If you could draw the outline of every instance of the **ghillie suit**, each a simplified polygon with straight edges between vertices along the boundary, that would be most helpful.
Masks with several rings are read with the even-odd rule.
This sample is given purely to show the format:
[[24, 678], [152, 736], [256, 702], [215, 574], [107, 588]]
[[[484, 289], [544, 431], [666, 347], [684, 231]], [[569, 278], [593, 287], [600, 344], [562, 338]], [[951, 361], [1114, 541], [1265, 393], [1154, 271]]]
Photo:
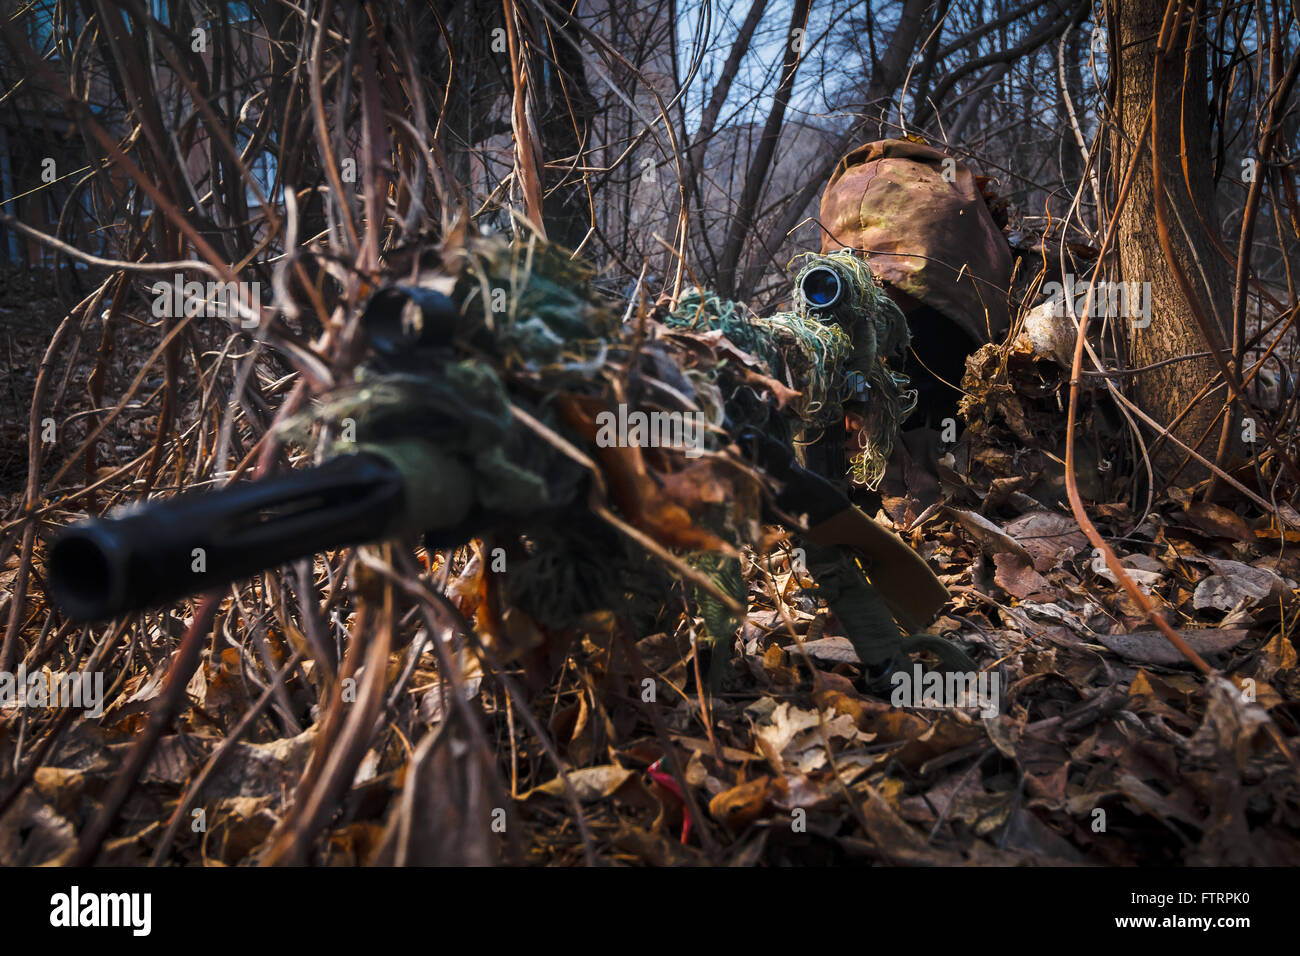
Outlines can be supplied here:
[[[854, 548], [813, 503], [777, 496], [746, 454], [746, 441], [792, 451], [816, 445], [823, 432], [841, 427], [847, 408], [864, 410], [861, 448], [842, 472], [825, 476], [874, 489], [915, 395], [891, 364], [901, 361], [909, 340], [905, 321], [860, 259], [847, 252], [803, 257], [792, 310], [764, 317], [700, 289], [687, 290], [671, 310], [655, 313], [600, 292], [588, 268], [547, 243], [479, 240], [429, 278], [460, 310], [455, 332], [438, 354], [401, 358], [402, 370], [370, 369], [290, 427], [299, 437], [312, 420], [336, 435], [338, 421], [352, 419], [359, 447], [400, 434], [416, 421], [464, 422], [470, 426], [438, 439], [440, 453], [455, 456], [465, 489], [452, 496], [471, 500], [463, 515], [492, 515], [485, 532], [512, 552], [499, 599], [547, 631], [566, 631], [594, 612], [612, 610], [643, 634], [655, 626], [675, 579], [684, 579], [703, 625], [701, 640], [714, 688], [722, 686], [730, 669], [730, 646], [747, 603], [741, 549], [758, 545], [761, 524], [782, 512], [822, 519], [821, 533], [800, 539], [819, 593], [833, 609], [872, 679], [879, 681], [911, 650], [930, 650], [949, 667], [975, 669], [960, 649], [936, 637], [905, 637], [894, 616], [920, 629], [947, 595], [912, 551], [858, 511], [853, 520], [869, 524], [867, 549], [910, 557], [916, 594], [884, 600], [862, 571], [863, 543]], [[829, 269], [841, 292], [832, 303], [808, 300]], [[425, 322], [414, 290], [404, 312], [408, 324]], [[667, 425], [680, 420], [693, 424], [674, 433]], [[327, 451], [348, 451], [334, 440]]]
[[[915, 392], [908, 388], [908, 378], [896, 370], [905, 357], [911, 337], [901, 312], [875, 281], [863, 260], [846, 250], [825, 255], [805, 254], [795, 281], [794, 309], [765, 317], [747, 315], [743, 306], [694, 290], [688, 291], [665, 321], [670, 327], [719, 330], [735, 345], [761, 360], [770, 374], [781, 375], [781, 384], [800, 394], [775, 403], [737, 389], [727, 403], [731, 422], [765, 428], [772, 437], [803, 448], [819, 444], [826, 432], [841, 426], [847, 410], [862, 409], [864, 424], [858, 437], [859, 451], [848, 460], [849, 477], [855, 485], [876, 490], [901, 424], [914, 408]], [[814, 281], [829, 271], [841, 292], [831, 304], [808, 301], [817, 291]], [[720, 366], [716, 374], [725, 377], [727, 365]]]
[[[894, 370], [904, 357], [911, 336], [901, 311], [882, 290], [861, 258], [846, 250], [823, 255], [806, 254], [795, 278], [794, 309], [765, 317], [748, 315], [743, 307], [692, 289], [664, 321], [670, 328], [716, 331], [763, 365], [762, 372], [781, 384], [765, 395], [756, 392], [746, 372], [737, 372], [736, 358], [719, 362], [711, 369], [711, 380], [725, 395], [729, 431], [759, 428], [769, 439], [798, 448], [802, 457], [829, 444], [826, 435], [842, 436], [845, 413], [857, 410], [859, 451], [849, 459], [847, 473], [824, 475], [868, 490], [873, 500], [900, 426], [916, 402], [906, 376]], [[800, 540], [819, 594], [834, 612], [876, 687], [882, 686], [894, 664], [913, 651], [931, 651], [950, 669], [975, 670], [972, 660], [948, 641], [927, 635], [901, 636], [894, 617], [907, 621], [908, 609], [891, 607], [863, 573], [863, 548], [849, 546], [834, 527], [823, 526]], [[815, 465], [828, 471], [825, 457]], [[918, 589], [927, 582], [918, 574]]]
[[[702, 616], [715, 688], [725, 679], [738, 620], [746, 611], [741, 549], [758, 546], [764, 519], [800, 529], [806, 515], [809, 568], [873, 677], [882, 676], [911, 649], [934, 649], [948, 665], [974, 669], [963, 653], [936, 638], [903, 636], [925, 628], [948, 594], [918, 555], [856, 508], [830, 482], [795, 463], [793, 449], [841, 418], [850, 402], [872, 407], [875, 421], [855, 471], [870, 485], [910, 404], [906, 381], [888, 367], [908, 341], [900, 315], [852, 255], [813, 256], [803, 268], [795, 310], [760, 319], [705, 293], [690, 293], [666, 314], [604, 293], [589, 268], [546, 242], [476, 239], [442, 251], [437, 267], [375, 293], [346, 335], [370, 347], [353, 383], [333, 390], [282, 428], [282, 437], [328, 461], [269, 480], [150, 505], [129, 517], [96, 521], [71, 529], [51, 551], [52, 580], [74, 617], [108, 616], [330, 547], [424, 532], [429, 549], [457, 547], [478, 536], [504, 564], [485, 575], [475, 609], [487, 642], [507, 657], [536, 650], [544, 633], [564, 634], [593, 612], [610, 611], [644, 634], [666, 610], [675, 613], [673, 581], [682, 581]], [[166, 581], [138, 570], [175, 568], [197, 543], [211, 556], [203, 575]], [[110, 570], [100, 589], [83, 586], [90, 556]], [[810, 276], [840, 288], [833, 302]]]

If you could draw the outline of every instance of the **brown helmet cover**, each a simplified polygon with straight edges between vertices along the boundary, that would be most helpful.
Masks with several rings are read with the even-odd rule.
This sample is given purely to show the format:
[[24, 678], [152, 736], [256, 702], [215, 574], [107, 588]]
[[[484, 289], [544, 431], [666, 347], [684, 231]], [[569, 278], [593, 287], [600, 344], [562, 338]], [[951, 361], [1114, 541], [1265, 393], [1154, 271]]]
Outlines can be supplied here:
[[[906, 140], [888, 139], [861, 145], [840, 159], [821, 199], [822, 253], [846, 247], [864, 252], [875, 276], [945, 315], [980, 343], [1002, 335], [1009, 325], [1008, 298], [1012, 261], [1008, 244], [994, 222], [974, 176], [964, 164], [931, 147]], [[948, 163], [949, 182], [945, 178], [945, 159]]]

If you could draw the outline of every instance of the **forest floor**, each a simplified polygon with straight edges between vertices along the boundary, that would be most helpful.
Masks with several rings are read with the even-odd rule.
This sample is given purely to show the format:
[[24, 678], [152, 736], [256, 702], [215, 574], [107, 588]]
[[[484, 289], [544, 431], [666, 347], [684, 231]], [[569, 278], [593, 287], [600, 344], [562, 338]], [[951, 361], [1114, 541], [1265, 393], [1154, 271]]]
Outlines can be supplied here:
[[[941, 499], [885, 496], [882, 515], [929, 563], [954, 596], [933, 631], [957, 639], [998, 689], [995, 708], [900, 706], [863, 690], [856, 655], [834, 619], [810, 594], [812, 583], [781, 548], [746, 565], [750, 608], [736, 644], [736, 679], [721, 695], [702, 694], [693, 643], [700, 621], [685, 611], [656, 634], [628, 634], [608, 615], [534, 641], [548, 667], [485, 661], [464, 633], [399, 604], [373, 729], [354, 771], [325, 806], [305, 859], [326, 864], [433, 862], [812, 864], [1294, 864], [1300, 861], [1300, 780], [1293, 761], [1300, 729], [1300, 665], [1294, 640], [1300, 532], [1246, 502], [1176, 491], [1149, 504], [1097, 440], [1081, 483], [1090, 515], [1141, 589], [1216, 674], [1199, 674], [1153, 625], [1090, 546], [1064, 501], [1058, 371], [1035, 359], [1014, 365], [978, 433], [968, 435], [940, 466]], [[238, 605], [227, 597], [172, 728], [162, 737], [103, 847], [100, 863], [245, 864], [259, 860], [287, 829], [296, 794], [314, 793], [309, 762], [319, 735], [340, 733], [291, 619], [248, 612], [243, 602], [276, 598], [273, 576], [249, 582]], [[126, 648], [107, 659], [102, 716], [0, 708], [0, 865], [69, 861], [164, 688], [163, 675], [195, 609], [188, 605], [145, 617]], [[3, 620], [17, 574], [31, 389], [50, 331], [0, 319], [0, 350], [11, 371], [3, 388]], [[103, 637], [52, 624], [39, 579], [30, 588], [20, 632], [31, 659], [56, 672], [80, 669]], [[432, 562], [462, 620], [474, 618], [490, 587], [473, 547]], [[470, 728], [441, 675], [437, 643], [461, 664], [460, 691], [484, 732]], [[123, 416], [123, 448], [146, 444], [152, 423]], [[68, 401], [77, 402], [90, 366], [74, 371]], [[341, 634], [357, 622], [354, 609], [334, 608]], [[76, 513], [76, 504], [48, 514], [55, 525]], [[45, 543], [38, 538], [33, 569], [40, 570]], [[649, 702], [642, 667], [655, 674]]]

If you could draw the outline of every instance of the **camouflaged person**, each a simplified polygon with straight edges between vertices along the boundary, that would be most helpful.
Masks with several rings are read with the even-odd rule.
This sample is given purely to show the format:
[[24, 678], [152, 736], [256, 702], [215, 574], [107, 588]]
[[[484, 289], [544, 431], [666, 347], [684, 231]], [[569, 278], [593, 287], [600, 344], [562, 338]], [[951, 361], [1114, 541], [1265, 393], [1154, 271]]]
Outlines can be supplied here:
[[[938, 498], [937, 465], [947, 418], [954, 430], [966, 357], [983, 344], [1000, 339], [1008, 330], [1012, 253], [981, 191], [981, 181], [961, 162], [930, 146], [893, 138], [865, 144], [846, 154], [835, 167], [821, 200], [822, 255], [849, 249], [863, 260], [902, 313], [907, 327], [899, 339], [907, 345], [898, 370], [915, 392], [915, 403], [902, 419], [884, 483], [849, 480], [857, 508], [832, 517], [805, 538], [809, 571], [865, 667], [864, 684], [879, 693], [913, 652], [928, 652], [948, 671], [974, 672], [976, 665], [956, 643], [921, 631], [943, 599], [931, 572], [911, 569], [912, 588], [880, 580], [886, 566], [902, 555], [874, 543], [863, 516], [879, 509], [878, 487], [930, 502]], [[845, 403], [843, 424], [803, 451], [809, 466], [830, 478], [847, 474], [843, 463], [858, 454], [875, 395], [868, 393], [860, 404]], [[901, 590], [934, 594], [924, 618], [893, 613], [905, 626], [902, 634], [894, 628], [886, 607]]]
[[900, 444], [886, 482], [891, 489], [904, 488], [921, 499], [938, 495], [934, 464], [942, 453], [939, 440], [947, 418], [954, 422], [966, 357], [984, 343], [1000, 340], [1008, 330], [1012, 254], [981, 189], [984, 181], [959, 160], [929, 146], [903, 139], [888, 139], [861, 145], [839, 160], [819, 204], [823, 252], [849, 248], [865, 258], [872, 271], [905, 314], [912, 338], [903, 369], [918, 392], [916, 407], [903, 427]]

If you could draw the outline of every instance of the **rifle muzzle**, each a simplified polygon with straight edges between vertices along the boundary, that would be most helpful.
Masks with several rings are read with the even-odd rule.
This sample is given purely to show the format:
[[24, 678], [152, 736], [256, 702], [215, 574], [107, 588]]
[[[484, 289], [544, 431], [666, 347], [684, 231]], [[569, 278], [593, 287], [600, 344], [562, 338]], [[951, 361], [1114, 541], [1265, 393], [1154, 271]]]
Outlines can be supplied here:
[[209, 493], [186, 494], [169, 500], [132, 506], [112, 517], [85, 521], [64, 531], [52, 545], [48, 563], [49, 584], [56, 605], [73, 620], [102, 619], [199, 592], [266, 568], [271, 568], [314, 553], [387, 537], [403, 523], [406, 492], [400, 470], [384, 455], [362, 452], [332, 459], [318, 466]]

